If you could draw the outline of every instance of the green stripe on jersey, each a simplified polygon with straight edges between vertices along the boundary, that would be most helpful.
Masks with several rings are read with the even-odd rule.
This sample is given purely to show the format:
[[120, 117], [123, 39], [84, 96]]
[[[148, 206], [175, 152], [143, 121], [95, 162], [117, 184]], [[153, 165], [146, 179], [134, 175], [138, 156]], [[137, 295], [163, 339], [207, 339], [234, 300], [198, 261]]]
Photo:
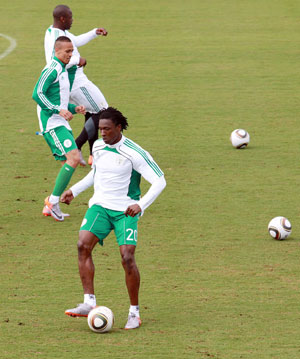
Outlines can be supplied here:
[[[43, 102], [43, 104], [51, 110], [55, 109], [59, 111], [59, 105], [54, 105], [54, 106], [49, 102], [47, 98], [43, 93], [43, 87], [48, 77], [51, 75], [52, 71], [56, 71], [57, 73], [57, 70], [55, 69], [57, 65], [57, 62], [53, 61], [48, 68], [46, 68], [40, 77], [37, 88], [37, 94], [41, 102]], [[53, 86], [59, 87], [59, 82], [53, 84]]]
[[159, 177], [163, 176], [163, 174], [162, 172], [155, 162], [150, 160], [145, 151], [137, 146], [133, 142], [128, 139], [127, 138], [124, 142], [124, 145], [134, 150], [140, 154], [145, 160], [147, 163]]
[[104, 150], [112, 152], [119, 154], [119, 153], [115, 148], [111, 148], [106, 146], [107, 147], [105, 147], [100, 150]]
[[88, 101], [96, 112], [99, 112], [100, 110], [100, 109], [88, 91], [85, 87], [80, 87], [81, 90], [85, 96]]

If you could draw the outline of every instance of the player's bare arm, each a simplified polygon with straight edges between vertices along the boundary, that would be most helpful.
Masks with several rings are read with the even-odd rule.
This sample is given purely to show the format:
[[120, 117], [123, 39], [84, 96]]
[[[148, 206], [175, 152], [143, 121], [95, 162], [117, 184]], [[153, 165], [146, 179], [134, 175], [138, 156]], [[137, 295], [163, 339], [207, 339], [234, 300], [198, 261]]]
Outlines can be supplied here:
[[102, 28], [97, 28], [96, 30], [96, 34], [102, 36], [107, 36], [108, 33], [106, 29]]

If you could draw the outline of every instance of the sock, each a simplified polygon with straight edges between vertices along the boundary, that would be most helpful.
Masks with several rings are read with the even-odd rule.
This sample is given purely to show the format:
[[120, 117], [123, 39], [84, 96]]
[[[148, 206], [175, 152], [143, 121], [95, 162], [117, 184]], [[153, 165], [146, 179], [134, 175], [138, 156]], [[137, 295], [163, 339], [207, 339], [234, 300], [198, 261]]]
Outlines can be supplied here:
[[94, 294], [84, 294], [84, 303], [86, 303], [92, 306], [93, 307], [97, 306], [96, 305], [96, 298]]
[[57, 177], [56, 179], [55, 186], [52, 193], [53, 196], [60, 196], [63, 192], [67, 186], [75, 170], [76, 169], [72, 167], [66, 163], [65, 163], [59, 172]]
[[54, 196], [52, 193], [49, 197], [49, 202], [53, 204], [55, 204], [59, 202], [59, 196]]
[[135, 314], [135, 316], [140, 317], [139, 310], [139, 305], [135, 306], [137, 305], [130, 305], [129, 311], [129, 315], [131, 313]]

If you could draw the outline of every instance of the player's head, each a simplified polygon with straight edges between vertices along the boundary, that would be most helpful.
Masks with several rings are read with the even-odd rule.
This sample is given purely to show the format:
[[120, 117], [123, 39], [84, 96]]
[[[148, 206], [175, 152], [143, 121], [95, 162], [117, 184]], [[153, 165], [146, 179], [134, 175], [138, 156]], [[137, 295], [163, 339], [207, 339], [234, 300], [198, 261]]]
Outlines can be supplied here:
[[116, 125], [121, 125], [121, 131], [126, 130], [128, 126], [127, 118], [118, 110], [117, 109], [112, 107], [107, 107], [109, 108], [104, 109], [100, 112], [100, 116], [99, 119], [109, 119]]
[[53, 11], [54, 24], [56, 28], [57, 27], [58, 27], [63, 30], [68, 30], [71, 28], [73, 20], [72, 13], [71, 9], [68, 6], [64, 5], [57, 5]]
[[103, 109], [100, 113], [99, 122], [99, 128], [101, 136], [104, 142], [111, 145], [116, 143], [120, 140], [122, 136], [121, 132], [127, 129], [128, 125], [127, 119], [121, 112], [116, 109], [112, 107], [108, 107], [107, 109]]
[[64, 36], [61, 36], [57, 38], [54, 45], [55, 52], [55, 56], [61, 61], [65, 64], [68, 64], [72, 56], [73, 50], [73, 45], [71, 41], [68, 37]]

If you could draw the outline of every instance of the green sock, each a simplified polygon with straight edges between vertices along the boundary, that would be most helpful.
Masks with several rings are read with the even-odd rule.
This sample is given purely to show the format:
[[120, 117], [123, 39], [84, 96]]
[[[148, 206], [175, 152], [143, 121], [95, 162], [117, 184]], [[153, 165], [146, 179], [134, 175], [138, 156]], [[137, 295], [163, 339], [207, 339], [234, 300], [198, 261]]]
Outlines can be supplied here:
[[55, 196], [60, 196], [63, 192], [67, 186], [75, 170], [76, 169], [72, 167], [66, 163], [65, 163], [58, 174], [58, 175], [56, 179], [55, 186], [52, 193]]

